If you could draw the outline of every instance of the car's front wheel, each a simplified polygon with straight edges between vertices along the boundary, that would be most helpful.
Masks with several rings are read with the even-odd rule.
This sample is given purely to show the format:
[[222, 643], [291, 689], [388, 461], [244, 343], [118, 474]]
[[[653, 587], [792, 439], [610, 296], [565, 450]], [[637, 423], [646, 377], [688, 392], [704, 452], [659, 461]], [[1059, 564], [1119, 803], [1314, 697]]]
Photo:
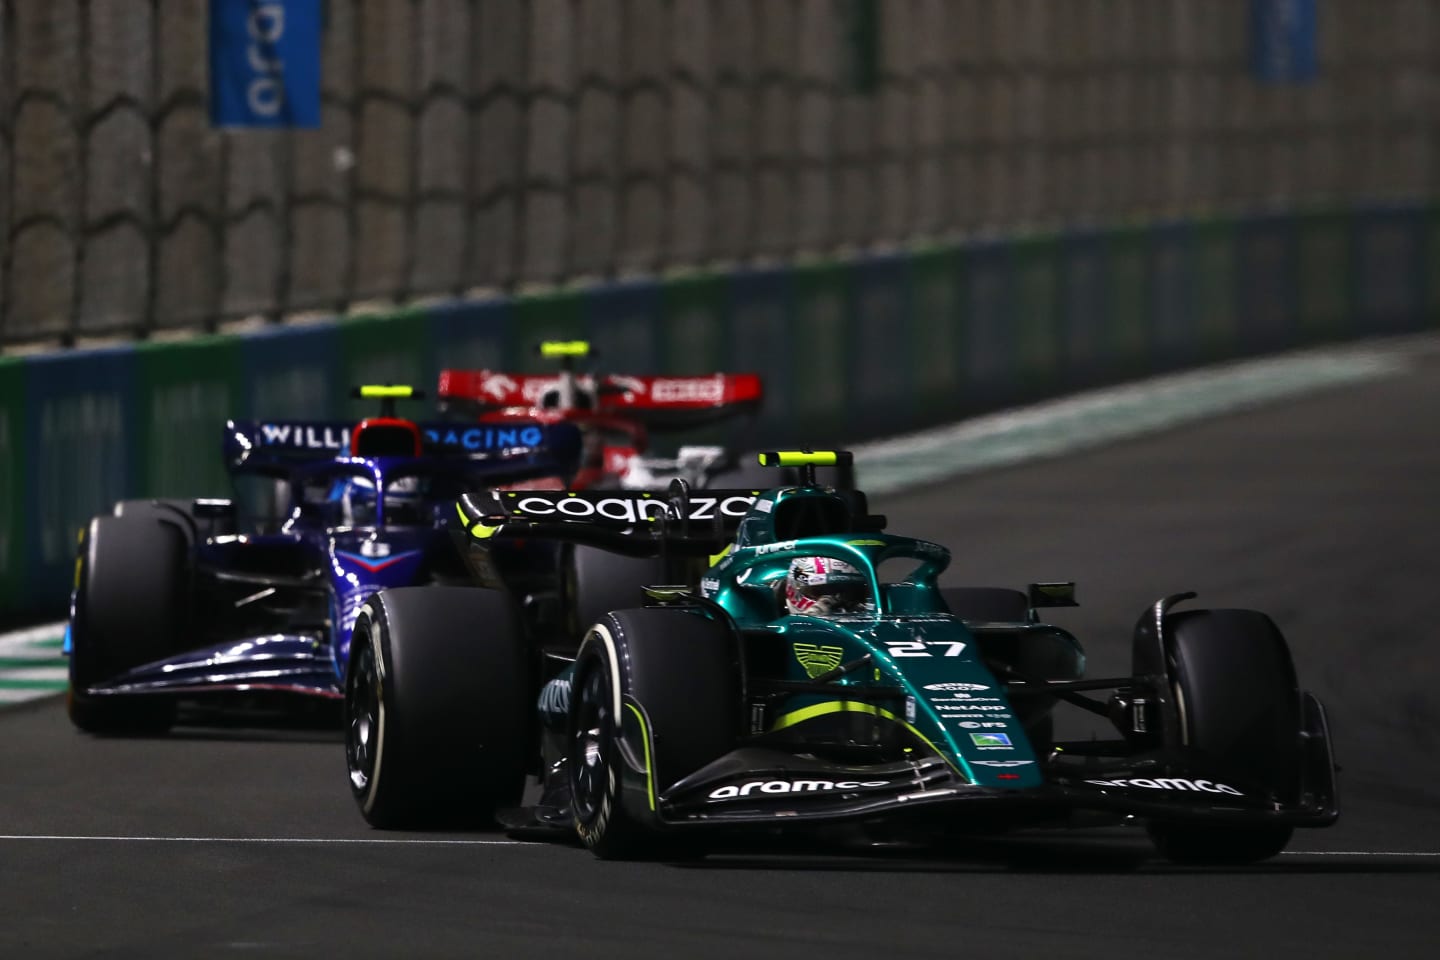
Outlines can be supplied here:
[[[1288, 804], [1297, 800], [1302, 752], [1300, 694], [1286, 639], [1267, 615], [1252, 610], [1222, 609], [1184, 611], [1168, 617], [1168, 651], [1175, 695], [1181, 718], [1183, 744], [1206, 768], [1264, 791], [1271, 802]], [[1276, 824], [1219, 824], [1156, 820], [1148, 828], [1158, 851], [1172, 861], [1191, 864], [1232, 865], [1258, 862], [1279, 854], [1290, 840], [1294, 828]]]
[[497, 808], [518, 804], [533, 750], [531, 707], [535, 690], [519, 615], [508, 593], [471, 587], [431, 586], [384, 590], [369, 599], [355, 623], [345, 685], [346, 758], [351, 790], [364, 818], [374, 827], [393, 829], [490, 825]]
[[136, 694], [90, 694], [89, 686], [108, 681], [127, 670], [177, 653], [189, 623], [189, 546], [181, 527], [149, 513], [132, 516], [103, 516], [93, 519], [81, 544], [71, 634], [67, 712], [73, 724], [84, 731], [100, 734], [150, 734], [163, 732], [175, 722], [175, 701], [162, 695]]
[[695, 612], [678, 609], [636, 609], [608, 613], [587, 633], [577, 656], [570, 704], [568, 762], [574, 824], [578, 836], [597, 856], [607, 859], [629, 859], [672, 854], [684, 848], [655, 834], [648, 812], [640, 815], [624, 801], [627, 777], [635, 782], [633, 794], [653, 814], [657, 794], [733, 748], [740, 717], [739, 673], [734, 640], [728, 626]]

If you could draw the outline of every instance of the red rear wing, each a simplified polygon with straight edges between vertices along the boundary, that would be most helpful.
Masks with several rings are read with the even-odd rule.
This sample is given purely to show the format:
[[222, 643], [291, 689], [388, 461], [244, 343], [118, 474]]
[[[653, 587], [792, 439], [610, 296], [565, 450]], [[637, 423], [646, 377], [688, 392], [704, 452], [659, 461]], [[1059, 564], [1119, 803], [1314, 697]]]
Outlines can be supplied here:
[[[682, 426], [758, 409], [763, 399], [763, 387], [758, 374], [717, 374], [692, 376], [575, 375], [575, 387], [581, 402], [579, 409], [631, 417], [654, 426], [669, 425]], [[443, 403], [487, 409], [548, 407], [554, 409], [560, 393], [560, 376], [545, 374], [512, 374], [488, 370], [444, 370], [439, 377], [438, 396]]]

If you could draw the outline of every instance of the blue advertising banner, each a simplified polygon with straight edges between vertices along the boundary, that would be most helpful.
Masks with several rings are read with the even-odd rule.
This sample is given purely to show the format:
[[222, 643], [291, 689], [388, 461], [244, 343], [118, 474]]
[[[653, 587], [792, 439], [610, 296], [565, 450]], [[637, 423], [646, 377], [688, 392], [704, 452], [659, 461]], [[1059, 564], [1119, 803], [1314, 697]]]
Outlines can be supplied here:
[[739, 270], [730, 277], [725, 330], [729, 345], [725, 371], [757, 373], [762, 377], [765, 393], [765, 418], [781, 417], [792, 405], [790, 390], [792, 363], [800, 362], [792, 353], [801, 349], [814, 362], [833, 370], [844, 370], [845, 343], [800, 344], [792, 342], [792, 303], [793, 271], [776, 268]]
[[1255, 217], [1240, 222], [1238, 239], [1237, 314], [1236, 318], [1239, 346], [1248, 353], [1277, 349], [1295, 342], [1297, 291], [1296, 231], [1294, 217], [1282, 216]]
[[210, 45], [211, 119], [214, 126], [259, 127], [319, 127], [320, 119], [321, 0], [210, 0]]
[[633, 280], [598, 286], [588, 291], [582, 299], [582, 308], [587, 322], [590, 340], [597, 354], [596, 360], [583, 366], [607, 372], [644, 375], [665, 373], [661, 359], [659, 328], [662, 305], [660, 284], [652, 281]]
[[[507, 298], [497, 298], [436, 306], [428, 310], [434, 339], [437, 361], [439, 368], [482, 369], [504, 368], [507, 341], [512, 327], [512, 302]], [[436, 384], [425, 384], [427, 390], [435, 388]]]
[[1356, 274], [1356, 317], [1360, 331], [1366, 334], [1388, 333], [1419, 329], [1423, 323], [1424, 225], [1422, 217], [1411, 209], [1363, 211], [1354, 220], [1354, 266]]
[[24, 483], [27, 506], [26, 553], [26, 602], [36, 609], [62, 610], [71, 585], [77, 536], [93, 515], [105, 511], [118, 500], [138, 494], [147, 451], [136, 449], [136, 352], [129, 347], [59, 353], [26, 359], [25, 434], [29, 449]]
[[[304, 327], [275, 327], [240, 340], [241, 385], [245, 392], [244, 407], [230, 412], [230, 416], [327, 418], [340, 413], [334, 402], [351, 385], [339, 383], [339, 337], [337, 324], [327, 323]], [[434, 384], [415, 384], [431, 390]]]
[[879, 428], [899, 417], [909, 417], [917, 392], [915, 352], [908, 256], [891, 254], [858, 260], [850, 271], [854, 354], [851, 358], [850, 376], [851, 390], [859, 403], [858, 416], [873, 415]]
[[1104, 234], [1091, 230], [1082, 230], [1069, 234], [1061, 239], [1060, 285], [1062, 358], [1061, 365], [1061, 386], [1087, 385], [1100, 380], [1108, 362], [1105, 335], [1106, 307], [1106, 246]]
[[1156, 226], [1150, 233], [1151, 279], [1151, 365], [1157, 369], [1179, 366], [1193, 360], [1198, 353], [1193, 318], [1194, 296], [1194, 258], [1190, 230], [1185, 223], [1165, 223]]
[[1317, 0], [1251, 0], [1252, 64], [1256, 79], [1268, 83], [1303, 83], [1313, 81], [1318, 73]]
[[998, 241], [984, 240], [963, 247], [964, 267], [963, 307], [964, 315], [964, 393], [975, 401], [972, 407], [982, 407], [1008, 398], [1017, 381], [1015, 338], [1016, 330], [1012, 263], [1008, 245]]

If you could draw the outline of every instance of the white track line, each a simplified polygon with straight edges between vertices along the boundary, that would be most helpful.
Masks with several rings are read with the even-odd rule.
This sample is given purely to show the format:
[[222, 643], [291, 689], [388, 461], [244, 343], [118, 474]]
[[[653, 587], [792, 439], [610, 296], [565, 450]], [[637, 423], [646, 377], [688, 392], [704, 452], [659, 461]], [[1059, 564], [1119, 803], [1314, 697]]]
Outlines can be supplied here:
[[1359, 857], [1367, 856], [1378, 857], [1440, 857], [1440, 852], [1390, 851], [1282, 851], [1283, 856], [1326, 856]]
[[125, 842], [223, 843], [288, 844], [455, 845], [501, 845], [530, 846], [534, 844], [525, 841], [472, 839], [411, 839], [395, 838], [389, 839], [321, 838], [218, 837], [113, 836], [104, 835], [0, 835], [0, 841], [70, 841]]

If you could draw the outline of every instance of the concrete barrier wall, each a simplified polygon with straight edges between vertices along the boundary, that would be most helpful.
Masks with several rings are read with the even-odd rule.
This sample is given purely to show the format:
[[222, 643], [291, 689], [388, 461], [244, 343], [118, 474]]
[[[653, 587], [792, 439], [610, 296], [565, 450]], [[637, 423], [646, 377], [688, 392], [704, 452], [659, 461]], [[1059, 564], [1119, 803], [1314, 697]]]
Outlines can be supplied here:
[[228, 416], [344, 416], [362, 412], [346, 395], [353, 383], [382, 381], [432, 385], [441, 365], [540, 369], [531, 348], [542, 338], [588, 338], [597, 345], [605, 368], [640, 373], [750, 370], [765, 376], [768, 403], [745, 442], [839, 444], [963, 418], [976, 412], [1145, 374], [1326, 341], [1434, 327], [1440, 312], [1440, 211], [1426, 206], [1144, 224], [1065, 234], [1041, 233], [847, 259], [583, 287], [509, 299], [461, 303], [239, 335], [0, 359], [0, 620], [62, 614], [70, 587], [76, 534], [89, 517], [121, 497], [223, 495], [229, 491], [220, 455], [219, 426]]

